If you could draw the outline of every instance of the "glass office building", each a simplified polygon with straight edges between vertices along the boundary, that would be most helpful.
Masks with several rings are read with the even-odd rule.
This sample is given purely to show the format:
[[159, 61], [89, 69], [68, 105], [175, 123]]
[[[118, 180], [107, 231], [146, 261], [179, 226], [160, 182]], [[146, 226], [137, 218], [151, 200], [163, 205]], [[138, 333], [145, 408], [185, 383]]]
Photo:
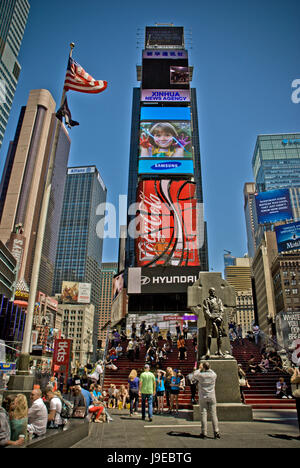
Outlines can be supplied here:
[[54, 276], [53, 294], [61, 293], [63, 281], [70, 281], [86, 283], [91, 283], [91, 301], [95, 307], [94, 332], [93, 341], [95, 350], [98, 335], [100, 308], [100, 288], [103, 241], [103, 235], [97, 231], [97, 225], [100, 219], [96, 214], [98, 205], [106, 203], [107, 190], [99, 173], [95, 166], [69, 168], [67, 174], [59, 233]]
[[28, 0], [1, 0], [0, 5], [0, 149], [2, 144], [11, 108], [21, 69], [21, 67], [17, 59], [19, 54], [20, 49], [28, 17], [30, 6]]
[[300, 187], [300, 133], [287, 134], [283, 134], [258, 135], [253, 157], [252, 164], [255, 182], [257, 191], [259, 192], [290, 187]]

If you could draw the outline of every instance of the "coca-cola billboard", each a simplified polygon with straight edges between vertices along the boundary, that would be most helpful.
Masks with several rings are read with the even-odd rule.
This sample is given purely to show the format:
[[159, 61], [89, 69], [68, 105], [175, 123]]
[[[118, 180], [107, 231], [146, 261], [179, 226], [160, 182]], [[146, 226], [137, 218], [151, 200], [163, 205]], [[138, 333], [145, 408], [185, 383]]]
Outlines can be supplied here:
[[183, 180], [149, 180], [141, 182], [138, 187], [137, 200], [138, 215], [137, 220], [136, 253], [136, 262], [137, 266], [155, 267], [160, 265], [169, 266], [200, 266], [197, 220], [197, 210], [196, 187], [194, 182]]

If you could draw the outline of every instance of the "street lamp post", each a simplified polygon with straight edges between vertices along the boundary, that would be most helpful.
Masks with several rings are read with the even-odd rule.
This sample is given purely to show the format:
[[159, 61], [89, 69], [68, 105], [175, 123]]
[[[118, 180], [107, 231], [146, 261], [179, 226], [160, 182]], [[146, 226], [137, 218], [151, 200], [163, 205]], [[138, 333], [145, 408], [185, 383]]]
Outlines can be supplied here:
[[[14, 391], [30, 392], [32, 390], [34, 377], [30, 373], [29, 369], [30, 357], [30, 349], [34, 311], [40, 267], [45, 230], [50, 197], [52, 186], [52, 179], [61, 126], [61, 122], [57, 121], [53, 142], [50, 155], [45, 186], [43, 196], [39, 221], [34, 257], [31, 279], [25, 326], [24, 330], [21, 354], [19, 358], [18, 369], [13, 379], [10, 379], [8, 389]], [[66, 91], [63, 90], [60, 108], [64, 104]], [[71, 57], [75, 44], [71, 42], [69, 58]]]

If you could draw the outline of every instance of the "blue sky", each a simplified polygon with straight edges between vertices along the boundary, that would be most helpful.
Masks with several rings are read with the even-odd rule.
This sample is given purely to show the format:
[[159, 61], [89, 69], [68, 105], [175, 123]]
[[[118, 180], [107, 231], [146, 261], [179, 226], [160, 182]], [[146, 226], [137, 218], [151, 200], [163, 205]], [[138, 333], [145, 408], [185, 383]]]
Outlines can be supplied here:
[[[300, 32], [299, 28], [300, 2], [296, 0], [261, 0], [245, 1], [237, 0], [159, 1], [145, 2], [112, 0], [108, 2], [53, 1], [30, 0], [31, 8], [19, 59], [22, 70], [0, 156], [1, 173], [9, 142], [14, 136], [20, 107], [26, 103], [30, 89], [48, 88], [56, 101], [60, 101], [70, 42], [75, 41], [73, 57], [96, 79], [108, 80], [108, 88], [103, 94], [91, 96], [73, 92], [67, 93], [73, 119], [81, 124], [70, 131], [72, 142], [69, 165], [81, 165], [96, 164], [108, 189], [108, 201], [118, 206], [118, 197], [127, 193], [131, 116], [132, 88], [140, 85], [136, 80], [136, 65], [141, 64], [144, 26], [170, 22], [178, 26], [184, 26], [187, 33], [192, 32], [192, 40], [187, 40], [190, 62], [194, 67], [193, 87], [197, 89], [199, 126], [205, 215], [208, 225], [210, 270], [223, 271], [223, 252], [225, 248], [238, 257], [246, 252], [246, 236], [243, 206], [243, 187], [245, 182], [253, 180], [251, 162], [257, 134], [300, 131], [300, 104], [294, 104], [291, 99], [291, 82], [300, 77]], [[118, 240], [105, 240], [103, 261], [116, 261], [118, 252]]]

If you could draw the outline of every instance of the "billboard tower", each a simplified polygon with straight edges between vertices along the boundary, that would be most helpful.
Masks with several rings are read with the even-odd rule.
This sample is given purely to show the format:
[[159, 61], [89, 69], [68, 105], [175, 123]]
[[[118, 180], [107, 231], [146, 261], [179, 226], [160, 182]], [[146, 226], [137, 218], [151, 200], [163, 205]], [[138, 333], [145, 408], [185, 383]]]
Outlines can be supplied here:
[[196, 90], [190, 87], [194, 68], [189, 66], [188, 52], [185, 48], [183, 27], [167, 26], [156, 26], [145, 28], [145, 47], [142, 53], [142, 66], [137, 67], [138, 80], [142, 87], [133, 89], [133, 99], [128, 198], [128, 236], [126, 246], [126, 272], [129, 314], [137, 314], [173, 312], [182, 316], [187, 312], [187, 287], [194, 283], [200, 271], [208, 271], [208, 262], [206, 225], [203, 220], [203, 198], [197, 113]]

